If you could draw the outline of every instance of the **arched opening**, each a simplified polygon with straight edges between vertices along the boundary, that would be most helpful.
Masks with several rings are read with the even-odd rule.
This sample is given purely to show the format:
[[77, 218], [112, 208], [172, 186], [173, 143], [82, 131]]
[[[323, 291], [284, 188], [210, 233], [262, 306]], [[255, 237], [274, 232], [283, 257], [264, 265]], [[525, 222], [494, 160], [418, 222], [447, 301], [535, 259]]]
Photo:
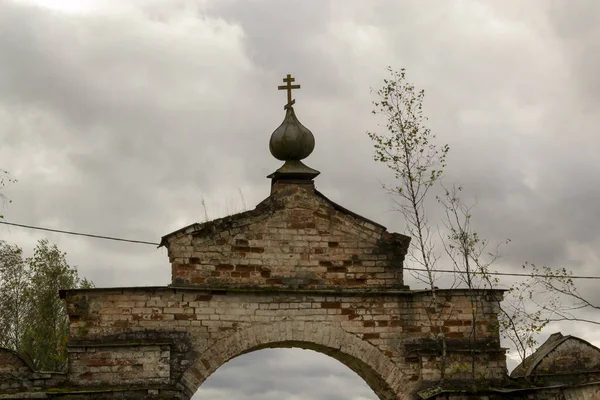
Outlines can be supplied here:
[[206, 380], [192, 398], [194, 400], [301, 400], [378, 400], [377, 395], [358, 375], [340, 362], [330, 357], [314, 351], [295, 348], [276, 348], [259, 350], [236, 357], [222, 366]]
[[406, 386], [406, 380], [400, 369], [377, 348], [361, 338], [342, 329], [327, 325], [305, 322], [284, 321], [274, 324], [253, 326], [230, 334], [212, 344], [204, 343], [203, 349], [198, 349], [196, 359], [184, 374], [180, 382], [181, 387], [191, 397], [214, 372], [229, 361], [246, 354], [251, 358], [240, 358], [241, 362], [255, 359], [249, 353], [264, 349], [285, 348], [295, 348], [315, 351], [326, 355], [338, 361], [361, 377], [379, 400], [401, 400], [411, 391]]

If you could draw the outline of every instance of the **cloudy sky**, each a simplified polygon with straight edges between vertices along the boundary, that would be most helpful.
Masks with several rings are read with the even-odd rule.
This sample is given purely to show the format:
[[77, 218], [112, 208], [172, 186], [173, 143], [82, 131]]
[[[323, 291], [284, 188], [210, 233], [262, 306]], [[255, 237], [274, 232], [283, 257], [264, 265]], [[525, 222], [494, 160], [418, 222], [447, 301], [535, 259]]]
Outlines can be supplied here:
[[[316, 182], [320, 191], [350, 209], [402, 233], [404, 224], [379, 184], [390, 180], [386, 170], [372, 161], [372, 146], [365, 132], [377, 128], [377, 120], [370, 113], [371, 87], [380, 87], [387, 65], [407, 69], [410, 80], [427, 91], [425, 111], [431, 128], [451, 149], [445, 182], [462, 182], [470, 199], [476, 199], [475, 226], [491, 242], [511, 238], [495, 268], [502, 271], [519, 271], [523, 262], [567, 268], [578, 274], [600, 275], [600, 134], [600, 57], [600, 3], [594, 0], [456, 1], [187, 0], [0, 0], [0, 167], [19, 180], [2, 192], [14, 201], [3, 211], [6, 221], [155, 242], [173, 230], [205, 218], [203, 201], [210, 219], [252, 207], [268, 195], [270, 182], [264, 177], [281, 165], [268, 153], [268, 137], [282, 120], [285, 95], [275, 89], [285, 74], [292, 73], [303, 88], [295, 92], [297, 117], [316, 134], [316, 148], [306, 164], [323, 172]], [[197, 399], [343, 399], [361, 400], [377, 398], [358, 376], [333, 359], [309, 351], [281, 349], [247, 354], [223, 366], [200, 388]], [[168, 285], [170, 270], [165, 251], [152, 246], [102, 241], [0, 226], [0, 239], [19, 244], [29, 253], [39, 238], [47, 237], [68, 253], [68, 260], [99, 286]], [[550, 325], [542, 338], [557, 330], [600, 344], [600, 334], [586, 325]], [[588, 280], [580, 285], [585, 294], [600, 301]]]

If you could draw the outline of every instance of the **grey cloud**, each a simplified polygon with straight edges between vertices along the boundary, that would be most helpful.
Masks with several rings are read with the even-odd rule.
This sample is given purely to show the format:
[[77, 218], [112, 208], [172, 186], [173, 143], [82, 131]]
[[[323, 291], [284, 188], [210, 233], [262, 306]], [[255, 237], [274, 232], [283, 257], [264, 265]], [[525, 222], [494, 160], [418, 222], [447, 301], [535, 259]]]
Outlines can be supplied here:
[[[346, 96], [352, 90], [337, 77], [346, 72], [339, 69], [338, 60], [333, 60], [326, 47], [320, 46], [324, 40], [331, 40], [328, 30], [328, 23], [336, 12], [335, 7], [327, 2], [294, 0], [283, 3], [263, 1], [248, 2], [238, 1], [218, 3], [208, 10], [209, 15], [217, 16], [240, 25], [244, 31], [244, 42], [249, 56], [257, 68], [263, 69], [275, 76], [290, 73], [301, 75], [304, 82], [310, 82], [318, 96], [332, 99]], [[275, 82], [264, 82], [269, 86]]]
[[268, 349], [247, 354], [236, 358], [225, 364], [206, 380], [194, 398], [199, 400], [204, 399], [212, 399], [215, 393], [224, 392], [232, 399], [295, 399], [300, 398], [310, 400], [315, 399], [337, 400], [341, 399], [364, 400], [377, 398], [373, 392], [364, 381], [348, 368], [330, 357], [311, 351], [295, 349]]
[[[14, 2], [0, 0], [0, 140], [0, 167], [11, 171], [20, 181], [5, 191], [14, 201], [5, 213], [8, 220], [152, 241], [169, 232], [205, 217], [201, 200], [205, 198], [210, 218], [241, 208], [240, 187], [250, 208], [269, 194], [269, 181], [264, 177], [281, 165], [268, 153], [268, 138], [283, 118], [284, 95], [275, 88], [287, 72], [295, 75], [303, 88], [295, 93], [298, 117], [316, 135], [317, 147], [306, 163], [322, 172], [315, 184], [333, 200], [398, 232], [405, 227], [379, 183], [391, 180], [385, 168], [372, 161], [372, 145], [364, 132], [376, 129], [377, 119], [371, 115], [369, 87], [380, 87], [386, 65], [407, 68], [409, 79], [427, 91], [425, 109], [438, 140], [451, 146], [446, 184], [464, 183], [466, 200], [477, 199], [474, 226], [491, 242], [512, 239], [497, 267], [503, 271], [517, 271], [524, 260], [571, 269], [576, 273], [595, 274], [598, 260], [599, 166], [597, 58], [590, 49], [598, 47], [600, 34], [593, 22], [600, 9], [596, 2], [473, 2], [460, 6], [444, 2], [433, 7], [414, 2], [310, 1], [133, 1], [109, 7], [98, 1], [98, 10], [85, 14], [63, 14]], [[168, 257], [155, 248], [53, 236], [75, 265], [103, 286], [167, 283], [169, 277]], [[1, 236], [31, 249], [40, 235], [0, 228]], [[216, 373], [211, 398], [243, 391], [226, 392]], [[557, 324], [556, 329], [576, 330], [594, 336], [584, 328]], [[594, 286], [582, 285], [584, 294], [595, 297]], [[439, 220], [440, 212], [432, 210], [431, 221]], [[274, 390], [269, 396], [290, 397]], [[273, 359], [292, 357], [284, 351]]]
[[[208, 98], [194, 104], [194, 90], [189, 101], [172, 111], [169, 97], [181, 102], [189, 83], [182, 78], [188, 75], [178, 70], [177, 65], [187, 65], [165, 62], [171, 56], [160, 52], [178, 53], [170, 43], [163, 43], [161, 49], [143, 49], [152, 45], [153, 35], [135, 31], [144, 28], [144, 23], [129, 25], [129, 35], [117, 34], [125, 31], [126, 21], [80, 21], [76, 28], [83, 33], [73, 35], [63, 25], [71, 22], [65, 17], [33, 13], [33, 18], [20, 7], [14, 7], [14, 12], [3, 13], [4, 45], [0, 51], [8, 55], [4, 70], [9, 72], [2, 81], [6, 101], [16, 101], [28, 108], [40, 107], [56, 113], [63, 123], [62, 130], [45, 136], [43, 131], [37, 132], [41, 140], [48, 143], [69, 141], [71, 145], [56, 152], [66, 158], [64, 166], [85, 176], [95, 175], [96, 171], [103, 171], [88, 189], [88, 203], [81, 205], [88, 209], [99, 207], [89, 200], [109, 203], [109, 208], [115, 210], [127, 200], [131, 205], [153, 200], [152, 192], [156, 177], [171, 185], [195, 183], [201, 185], [201, 190], [210, 192], [221, 178], [211, 173], [211, 167], [222, 159], [217, 139], [232, 139], [231, 134], [239, 132], [224, 133], [229, 124], [202, 132], [204, 126], [214, 125], [213, 120], [227, 121], [225, 108], [211, 110]], [[69, 187], [56, 195], [80, 194], [77, 187]], [[17, 41], [24, 50], [12, 55], [14, 48], [6, 45]], [[86, 218], [71, 208], [69, 214], [81, 220]], [[135, 71], [127, 76], [120, 76], [120, 71]], [[186, 57], [180, 46], [179, 60]], [[51, 42], [57, 42], [50, 53]], [[35, 40], [26, 41], [34, 35]]]
[[600, 46], [600, 29], [597, 23], [600, 13], [597, 3], [592, 0], [584, 0], [575, 7], [564, 7], [564, 3], [557, 1], [549, 2], [546, 6], [546, 14], [559, 39], [561, 47], [565, 53], [565, 60], [571, 67], [571, 72], [575, 81], [579, 97], [578, 103], [591, 112], [597, 111], [599, 105], [600, 79], [597, 72], [600, 67], [600, 61], [595, 50]]

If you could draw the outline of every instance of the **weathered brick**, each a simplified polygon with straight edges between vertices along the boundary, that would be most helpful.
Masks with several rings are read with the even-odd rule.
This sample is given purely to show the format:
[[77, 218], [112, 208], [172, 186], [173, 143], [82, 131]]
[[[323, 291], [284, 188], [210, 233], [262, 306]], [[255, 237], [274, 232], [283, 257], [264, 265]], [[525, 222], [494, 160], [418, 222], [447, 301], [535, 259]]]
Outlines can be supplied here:
[[[166, 238], [173, 279], [172, 285], [166, 288], [66, 291], [66, 300], [71, 321], [71, 342], [68, 379], [71, 388], [91, 390], [89, 397], [96, 398], [95, 387], [148, 387], [140, 398], [172, 390], [162, 398], [182, 398], [181, 387], [193, 393], [207, 376], [229, 359], [247, 351], [277, 343], [288, 347], [308, 342], [310, 347], [333, 355], [346, 364], [359, 367], [379, 398], [399, 400], [414, 395], [418, 385], [439, 376], [435, 369], [440, 360], [429, 354], [437, 332], [445, 332], [461, 344], [467, 339], [472, 317], [465, 291], [438, 291], [443, 307], [451, 316], [438, 323], [430, 309], [431, 293], [403, 291], [402, 262], [409, 242], [403, 236], [386, 232], [384, 228], [343, 210], [316, 192], [311, 185], [279, 183], [273, 186], [273, 194], [257, 210], [186, 228]], [[478, 370], [496, 378], [505, 376], [504, 355], [499, 347], [498, 329], [490, 326], [497, 319], [499, 295], [489, 291], [489, 297], [482, 300], [486, 305], [477, 310], [477, 338], [489, 341], [498, 352], [484, 353], [476, 362]], [[449, 353], [448, 368], [465, 364], [464, 353]], [[76, 303], [81, 293], [86, 297], [85, 308]], [[48, 388], [51, 384], [40, 378], [38, 384]]]

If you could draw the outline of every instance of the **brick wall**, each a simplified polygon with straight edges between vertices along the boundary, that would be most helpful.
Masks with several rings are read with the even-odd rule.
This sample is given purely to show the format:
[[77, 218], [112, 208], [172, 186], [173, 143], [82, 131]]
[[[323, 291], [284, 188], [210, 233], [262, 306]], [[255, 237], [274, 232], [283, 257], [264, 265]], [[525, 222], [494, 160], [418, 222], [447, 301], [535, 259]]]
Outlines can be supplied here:
[[170, 344], [157, 345], [134, 343], [129, 342], [116, 345], [108, 345], [101, 343], [96, 346], [69, 346], [69, 374], [71, 383], [77, 385], [100, 385], [109, 381], [111, 385], [119, 385], [124, 383], [130, 385], [140, 384], [145, 385], [168, 383], [170, 379]]
[[[189, 399], [205, 379], [228, 360], [241, 354], [268, 347], [301, 347], [321, 352], [337, 359], [360, 375], [382, 400], [412, 399], [418, 390], [434, 386], [441, 376], [442, 365], [447, 380], [472, 384], [474, 379], [488, 385], [506, 378], [505, 354], [500, 346], [497, 318], [502, 291], [437, 290], [441, 315], [435, 312], [430, 291], [410, 291], [403, 283], [402, 264], [409, 245], [409, 237], [389, 232], [381, 226], [342, 208], [315, 190], [312, 182], [279, 182], [273, 186], [271, 195], [254, 210], [203, 224], [194, 224], [164, 237], [161, 244], [167, 247], [172, 269], [172, 283], [169, 287], [66, 290], [61, 293], [67, 304], [70, 328], [68, 388], [52, 395], [66, 399], [122, 397], [126, 398]], [[442, 342], [448, 354], [442, 357]], [[473, 362], [476, 373], [469, 372]]]
[[0, 397], [4, 394], [15, 397], [5, 397], [8, 398], [25, 398], [20, 393], [27, 392], [36, 392], [44, 390], [48, 388], [57, 388], [63, 386], [67, 380], [67, 375], [63, 373], [51, 372], [42, 372], [34, 371], [31, 366], [22, 358], [18, 354], [11, 350], [0, 348]]
[[[171, 288], [137, 289], [133, 288], [111, 291], [98, 289], [69, 291], [66, 296], [71, 323], [71, 337], [73, 344], [82, 343], [111, 344], [122, 342], [124, 347], [133, 342], [148, 341], [160, 342], [170, 346], [170, 385], [182, 384], [188, 393], [193, 393], [205, 378], [230, 358], [245, 352], [266, 347], [298, 347], [311, 348], [337, 358], [360, 374], [383, 399], [397, 399], [393, 394], [438, 378], [440, 357], [431, 341], [439, 329], [444, 331], [449, 342], [448, 371], [454, 371], [456, 380], [465, 377], [465, 366], [470, 366], [470, 354], [465, 354], [471, 329], [471, 305], [466, 291], [437, 291], [447, 312], [441, 322], [432, 321], [431, 297], [429, 292], [399, 291], [368, 293], [358, 291], [340, 294], [311, 291], [217, 290], [207, 291], [191, 288]], [[492, 291], [481, 294], [485, 306], [479, 309], [477, 331], [479, 340], [477, 360], [478, 376], [490, 380], [503, 378], [506, 374], [504, 353], [499, 347], [497, 321], [498, 303], [502, 293]], [[124, 379], [119, 366], [114, 365], [112, 357], [107, 359], [108, 370], [96, 369], [97, 351], [77, 350], [75, 364], [82, 384], [114, 384]], [[355, 343], [355, 348], [343, 350], [348, 342]]]
[[316, 191], [312, 183], [302, 184], [277, 183], [274, 187], [273, 194], [251, 211], [203, 224], [195, 224], [163, 238], [163, 244], [167, 246], [172, 267], [172, 280], [175, 285], [213, 286], [245, 286], [307, 288], [326, 288], [367, 287], [374, 289], [385, 287], [403, 288], [402, 265], [410, 239], [403, 235], [389, 233], [381, 226], [341, 208]]
[[556, 347], [537, 364], [531, 375], [571, 374], [576, 373], [583, 374], [587, 372], [596, 372], [600, 371], [600, 350], [596, 347], [578, 338], [569, 338]]

